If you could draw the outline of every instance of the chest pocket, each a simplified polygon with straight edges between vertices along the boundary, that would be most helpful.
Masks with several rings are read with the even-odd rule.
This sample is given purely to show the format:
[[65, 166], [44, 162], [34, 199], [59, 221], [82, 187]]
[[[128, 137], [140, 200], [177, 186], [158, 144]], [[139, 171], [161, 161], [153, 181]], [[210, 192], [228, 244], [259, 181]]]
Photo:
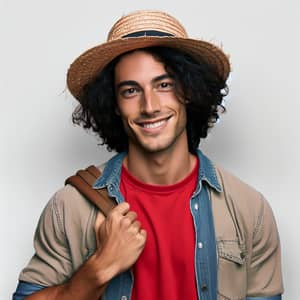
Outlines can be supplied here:
[[241, 300], [246, 298], [247, 288], [247, 277], [245, 257], [245, 252], [242, 250], [243, 248], [238, 242], [237, 240], [223, 240], [221, 239], [217, 241], [218, 261], [218, 300]]

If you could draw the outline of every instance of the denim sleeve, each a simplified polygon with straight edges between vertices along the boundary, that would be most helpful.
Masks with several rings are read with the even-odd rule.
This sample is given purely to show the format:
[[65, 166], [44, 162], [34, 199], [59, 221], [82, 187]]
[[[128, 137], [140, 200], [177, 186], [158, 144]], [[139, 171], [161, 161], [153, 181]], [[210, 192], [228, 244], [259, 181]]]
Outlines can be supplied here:
[[280, 300], [282, 299], [281, 295], [274, 295], [276, 296], [261, 297], [247, 297], [246, 300]]
[[40, 285], [22, 281], [19, 281], [15, 292], [13, 295], [13, 296], [12, 300], [22, 300], [26, 297], [46, 287]]

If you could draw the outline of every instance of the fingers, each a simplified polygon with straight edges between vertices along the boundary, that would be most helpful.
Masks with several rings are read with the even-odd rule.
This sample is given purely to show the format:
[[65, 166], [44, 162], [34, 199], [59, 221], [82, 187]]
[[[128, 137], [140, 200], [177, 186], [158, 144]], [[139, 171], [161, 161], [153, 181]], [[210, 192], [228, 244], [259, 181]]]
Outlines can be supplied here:
[[[136, 212], [132, 211], [130, 211], [130, 206], [127, 202], [123, 202], [119, 204], [110, 212], [110, 213], [107, 218], [109, 221], [118, 226], [121, 226], [118, 228], [123, 228], [127, 231], [129, 229], [131, 233], [140, 234], [141, 228], [141, 223], [137, 220], [137, 216]], [[145, 232], [143, 229], [142, 236], [145, 236]]]
[[129, 211], [130, 207], [128, 203], [127, 202], [123, 202], [119, 204], [114, 208], [112, 209], [111, 213], [115, 213], [124, 215]]
[[140, 232], [141, 228], [141, 223], [139, 221], [135, 220], [130, 226], [130, 230], [132, 233], [137, 234]]
[[129, 211], [124, 217], [128, 219], [129, 219], [130, 223], [133, 223], [137, 218], [137, 214], [133, 211]]
[[127, 202], [123, 202], [119, 204], [111, 211], [111, 216], [118, 215], [119, 215], [123, 216], [122, 221], [125, 225], [129, 225], [133, 223], [137, 218], [137, 214], [134, 212], [129, 210], [130, 208], [129, 204]]
[[135, 212], [131, 211], [129, 211], [126, 215], [122, 217], [120, 221], [120, 225], [124, 227], [125, 228], [127, 228], [132, 227], [132, 223], [136, 220], [137, 216], [137, 214]]
[[132, 225], [134, 229], [138, 232], [140, 231], [141, 227], [141, 223], [140, 222], [136, 220], [136, 221], [133, 222]]
[[140, 233], [141, 235], [146, 238], [147, 237], [147, 233], [146, 230], [142, 229], [141, 228]]
[[147, 238], [147, 234], [146, 230], [142, 229], [141, 227], [141, 223], [139, 221], [135, 221], [132, 225], [132, 226], [134, 229], [141, 242], [141, 245], [145, 245], [144, 244]]
[[147, 238], [147, 234], [146, 230], [142, 229], [139, 231], [139, 234], [142, 238], [143, 245], [145, 243]]

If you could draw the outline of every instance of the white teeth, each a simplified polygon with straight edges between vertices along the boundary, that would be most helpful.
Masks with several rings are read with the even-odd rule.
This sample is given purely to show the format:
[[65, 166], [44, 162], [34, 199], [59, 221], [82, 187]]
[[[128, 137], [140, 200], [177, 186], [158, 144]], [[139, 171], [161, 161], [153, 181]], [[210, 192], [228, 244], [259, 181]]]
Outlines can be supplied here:
[[165, 122], [167, 121], [163, 120], [162, 121], [154, 122], [156, 123], [151, 123], [143, 124], [142, 126], [145, 128], [156, 128], [160, 126]]

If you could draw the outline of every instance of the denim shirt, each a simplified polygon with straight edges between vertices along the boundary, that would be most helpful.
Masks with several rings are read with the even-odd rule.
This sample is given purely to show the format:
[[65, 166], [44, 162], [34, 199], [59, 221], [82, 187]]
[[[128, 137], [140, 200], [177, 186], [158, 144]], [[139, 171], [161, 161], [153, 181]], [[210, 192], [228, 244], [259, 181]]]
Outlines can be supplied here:
[[[195, 274], [198, 298], [202, 300], [217, 300], [217, 255], [215, 234], [211, 203], [209, 193], [209, 189], [213, 189], [217, 192], [221, 192], [222, 189], [217, 177], [215, 169], [211, 161], [198, 149], [197, 155], [200, 161], [198, 173], [198, 182], [195, 190], [190, 200], [190, 210], [193, 218], [195, 230]], [[106, 165], [101, 177], [97, 179], [94, 185], [94, 189], [107, 188], [109, 195], [115, 199], [117, 203], [123, 202], [124, 198], [120, 192], [120, 179], [122, 162], [127, 153], [120, 153], [113, 157]], [[105, 295], [105, 300], [130, 300], [134, 279], [131, 271], [127, 271], [118, 275], [111, 280], [106, 288]], [[19, 300], [24, 299], [24, 296], [34, 292], [42, 288], [41, 286], [24, 282], [20, 282], [14, 295], [13, 300]], [[254, 300], [280, 300], [282, 296], [278, 295], [279, 296], [247, 298]]]
[[[200, 161], [198, 175], [198, 183], [190, 201], [190, 208], [194, 221], [196, 238], [195, 253], [195, 259], [196, 281], [198, 294], [198, 298], [202, 300], [217, 300], [217, 267], [216, 246], [212, 212], [207, 186], [215, 189], [221, 192], [221, 187], [219, 183], [212, 163], [199, 150], [198, 155]], [[122, 153], [110, 160], [103, 172], [103, 174], [96, 182], [93, 187], [97, 189], [106, 187], [111, 197], [114, 197], [118, 203], [121, 203], [124, 199], [119, 190], [120, 182], [121, 167], [123, 159], [126, 154]], [[117, 276], [111, 281], [106, 290], [105, 299], [130, 299], [133, 282], [133, 278], [131, 273], [128, 271]]]

